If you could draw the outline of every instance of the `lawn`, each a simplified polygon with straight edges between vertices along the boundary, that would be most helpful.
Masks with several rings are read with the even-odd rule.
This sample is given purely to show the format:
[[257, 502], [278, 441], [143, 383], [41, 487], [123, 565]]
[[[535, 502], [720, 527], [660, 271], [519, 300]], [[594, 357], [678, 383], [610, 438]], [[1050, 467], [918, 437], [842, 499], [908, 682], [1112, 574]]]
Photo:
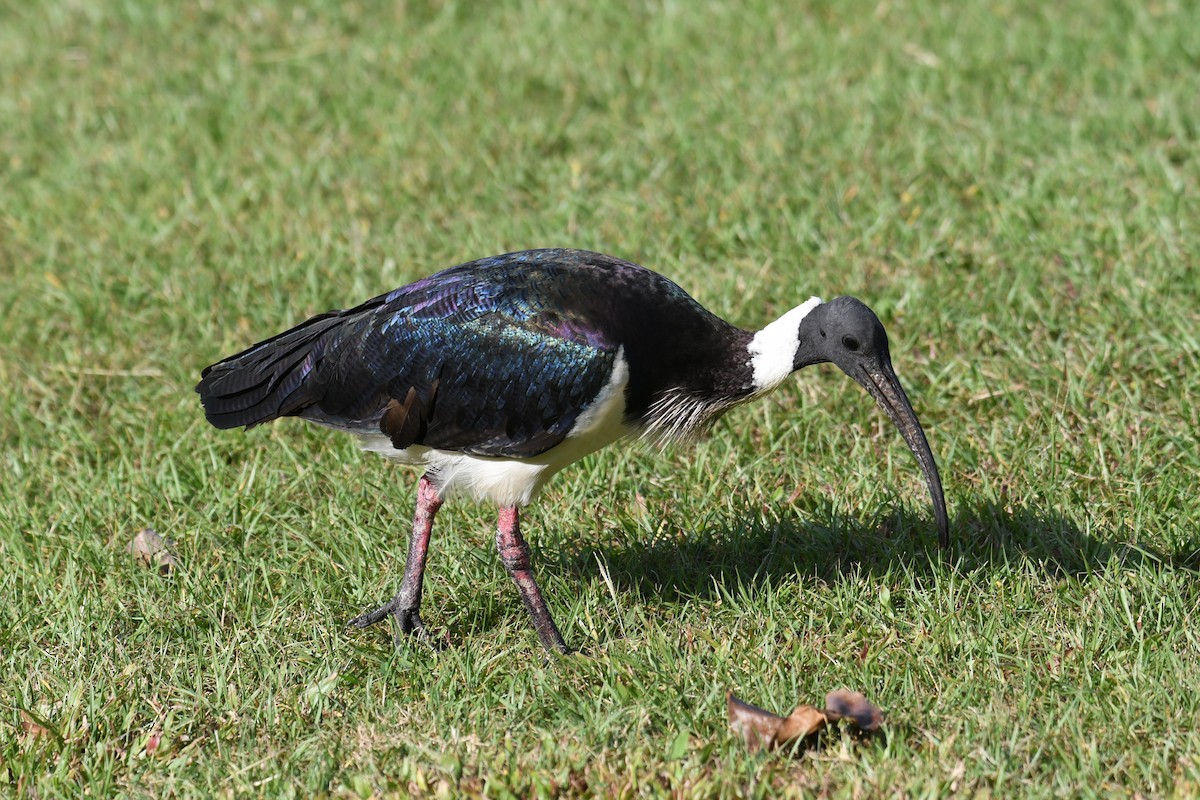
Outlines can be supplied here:
[[[833, 2], [443, 3], [0, 0], [0, 787], [22, 796], [741, 796], [1200, 795], [1200, 101], [1200, 5], [1184, 2]], [[891, 335], [893, 359], [939, 459], [951, 513], [953, 548], [940, 555], [921, 475], [896, 431], [861, 389], [831, 367], [806, 369], [765, 400], [733, 411], [695, 448], [613, 447], [563, 472], [525, 517], [540, 581], [575, 656], [546, 656], [493, 549], [494, 509], [457, 502], [441, 511], [426, 583], [424, 620], [452, 641], [442, 652], [344, 625], [397, 589], [418, 476], [359, 451], [353, 441], [289, 420], [243, 433], [209, 428], [192, 389], [203, 366], [328, 308], [344, 307], [463, 260], [540, 245], [604, 250], [664, 272], [728, 320], [758, 328], [810, 296], [858, 295], [877, 311]], [[886, 714], [882, 733], [862, 739], [839, 727], [791, 753], [750, 753], [726, 725], [726, 692], [782, 713], [842, 686], [865, 692]], [[178, 566], [168, 577], [139, 566], [125, 546], [147, 526], [174, 540]]]

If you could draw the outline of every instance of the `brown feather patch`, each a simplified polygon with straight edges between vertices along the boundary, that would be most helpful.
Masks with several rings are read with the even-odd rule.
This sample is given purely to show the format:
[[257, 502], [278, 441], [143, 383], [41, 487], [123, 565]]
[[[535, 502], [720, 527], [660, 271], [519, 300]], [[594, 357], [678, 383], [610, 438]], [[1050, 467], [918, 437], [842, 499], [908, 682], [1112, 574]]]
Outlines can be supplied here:
[[416, 407], [417, 393], [411, 386], [402, 402], [394, 398], [389, 401], [380, 420], [380, 430], [390, 437], [394, 448], [403, 449], [415, 443], [421, 436], [424, 426], [420, 409]]

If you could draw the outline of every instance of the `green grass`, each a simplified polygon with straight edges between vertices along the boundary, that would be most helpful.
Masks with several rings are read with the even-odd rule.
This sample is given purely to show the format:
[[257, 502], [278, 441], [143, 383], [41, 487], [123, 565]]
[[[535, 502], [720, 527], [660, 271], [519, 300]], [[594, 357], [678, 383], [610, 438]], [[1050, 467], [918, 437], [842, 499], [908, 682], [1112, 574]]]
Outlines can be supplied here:
[[[170, 3], [65, 1], [0, 6], [0, 786], [36, 797], [91, 796], [694, 795], [1194, 795], [1200, 792], [1200, 403], [1200, 103], [1200, 12], [1194, 3], [695, 3]], [[559, 244], [601, 249], [671, 275], [719, 314], [756, 327], [811, 295], [857, 294], [877, 310], [891, 334], [894, 359], [941, 463], [956, 537], [950, 561], [939, 560], [919, 472], [897, 435], [861, 390], [832, 369], [809, 369], [764, 402], [734, 411], [694, 450], [611, 449], [563, 473], [526, 517], [540, 578], [566, 638], [582, 655], [545, 658], [492, 545], [493, 510], [459, 503], [442, 511], [426, 588], [425, 621], [453, 637], [450, 649], [392, 648], [385, 629], [347, 633], [343, 623], [397, 588], [416, 476], [357, 452], [353, 443], [290, 421], [243, 434], [208, 428], [191, 389], [202, 366], [319, 311], [349, 305], [450, 264], [512, 249]], [[842, 685], [863, 691], [886, 711], [885, 733], [863, 742], [836, 731], [797, 755], [750, 755], [725, 727], [726, 691], [782, 713]], [[182, 568], [168, 579], [135, 566], [124, 545], [146, 525], [176, 539]]]

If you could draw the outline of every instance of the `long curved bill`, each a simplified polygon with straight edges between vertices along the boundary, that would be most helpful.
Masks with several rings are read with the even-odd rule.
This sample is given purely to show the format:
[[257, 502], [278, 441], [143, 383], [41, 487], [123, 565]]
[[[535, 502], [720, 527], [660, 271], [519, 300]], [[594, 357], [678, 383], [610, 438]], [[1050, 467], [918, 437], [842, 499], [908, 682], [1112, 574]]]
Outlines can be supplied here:
[[863, 366], [860, 374], [852, 375], [874, 398], [899, 429], [906, 443], [918, 461], [925, 477], [933, 504], [938, 529], [939, 545], [943, 550], [949, 547], [949, 524], [944, 495], [936, 462], [919, 421], [890, 363], [885, 359], [876, 364]]

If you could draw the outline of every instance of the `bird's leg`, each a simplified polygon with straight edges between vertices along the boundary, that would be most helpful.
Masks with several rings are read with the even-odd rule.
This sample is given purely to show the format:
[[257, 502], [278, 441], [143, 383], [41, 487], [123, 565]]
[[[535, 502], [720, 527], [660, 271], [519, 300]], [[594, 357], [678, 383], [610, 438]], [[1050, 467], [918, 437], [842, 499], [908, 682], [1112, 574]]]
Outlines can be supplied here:
[[496, 543], [501, 561], [515, 582], [542, 644], [546, 649], [565, 653], [569, 651], [553, 620], [534, 577], [530, 564], [530, 548], [520, 533], [518, 508], [514, 506], [500, 508]]
[[373, 611], [353, 619], [350, 624], [362, 629], [382, 620], [390, 614], [396, 621], [400, 633], [428, 637], [419, 613], [422, 591], [423, 577], [434, 518], [443, 501], [427, 474], [419, 480], [416, 507], [403, 578], [399, 592], [387, 604]]

